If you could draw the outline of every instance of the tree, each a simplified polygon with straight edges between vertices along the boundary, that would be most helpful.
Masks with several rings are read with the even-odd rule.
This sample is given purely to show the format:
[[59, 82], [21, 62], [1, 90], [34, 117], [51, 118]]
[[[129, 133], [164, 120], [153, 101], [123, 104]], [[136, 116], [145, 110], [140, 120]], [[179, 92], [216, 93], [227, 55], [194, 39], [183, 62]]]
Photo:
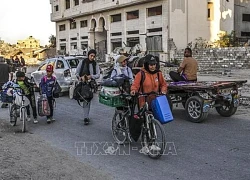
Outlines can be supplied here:
[[52, 34], [49, 38], [50, 47], [55, 48], [56, 46], [56, 37], [53, 35]]
[[235, 47], [239, 46], [239, 44], [236, 37], [235, 31], [232, 31], [229, 35], [227, 32], [218, 34], [219, 38], [219, 40], [216, 40], [214, 43], [215, 46], [218, 47]]

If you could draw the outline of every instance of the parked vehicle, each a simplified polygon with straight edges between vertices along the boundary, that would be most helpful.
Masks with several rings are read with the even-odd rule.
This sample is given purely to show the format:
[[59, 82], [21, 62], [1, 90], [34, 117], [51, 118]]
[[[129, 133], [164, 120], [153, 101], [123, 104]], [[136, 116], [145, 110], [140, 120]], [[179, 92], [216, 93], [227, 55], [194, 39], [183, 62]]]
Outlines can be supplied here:
[[54, 74], [52, 74], [56, 77], [59, 84], [62, 89], [61, 93], [62, 92], [66, 92], [69, 91], [69, 87], [71, 83], [75, 80], [76, 80], [76, 76], [75, 74], [78, 63], [83, 59], [81, 58], [69, 56], [66, 57], [60, 56], [59, 57], [53, 58], [48, 59], [43, 62], [37, 69], [37, 70], [31, 73], [31, 78], [33, 81], [37, 86], [38, 88], [42, 77], [45, 75], [46, 75], [46, 68], [48, 64], [49, 64], [53, 65], [54, 69]]

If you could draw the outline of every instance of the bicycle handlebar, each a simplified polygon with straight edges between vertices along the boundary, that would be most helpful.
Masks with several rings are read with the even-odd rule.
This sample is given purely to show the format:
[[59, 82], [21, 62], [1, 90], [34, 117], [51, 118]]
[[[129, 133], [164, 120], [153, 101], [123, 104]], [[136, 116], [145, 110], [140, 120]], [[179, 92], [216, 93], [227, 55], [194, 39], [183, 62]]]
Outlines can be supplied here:
[[160, 93], [153, 91], [152, 91], [148, 93], [138, 93], [140, 92], [135, 93], [135, 96], [140, 97], [146, 97], [152, 95], [162, 95]]

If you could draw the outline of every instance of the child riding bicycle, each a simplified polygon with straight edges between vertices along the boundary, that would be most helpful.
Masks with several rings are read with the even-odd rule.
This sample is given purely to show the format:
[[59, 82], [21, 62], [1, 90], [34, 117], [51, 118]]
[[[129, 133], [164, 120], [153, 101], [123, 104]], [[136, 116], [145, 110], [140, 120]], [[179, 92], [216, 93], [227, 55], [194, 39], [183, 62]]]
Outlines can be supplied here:
[[[23, 72], [18, 71], [16, 74], [16, 79], [15, 83], [18, 84], [23, 91], [26, 97], [29, 99], [31, 107], [32, 107], [33, 115], [33, 119], [34, 117], [33, 123], [36, 124], [38, 123], [37, 116], [36, 103], [35, 96], [33, 88], [34, 83], [29, 82], [29, 78], [25, 76], [25, 73]], [[26, 105], [28, 119], [26, 120], [30, 121], [31, 120], [30, 115], [30, 109], [29, 104], [27, 107]]]

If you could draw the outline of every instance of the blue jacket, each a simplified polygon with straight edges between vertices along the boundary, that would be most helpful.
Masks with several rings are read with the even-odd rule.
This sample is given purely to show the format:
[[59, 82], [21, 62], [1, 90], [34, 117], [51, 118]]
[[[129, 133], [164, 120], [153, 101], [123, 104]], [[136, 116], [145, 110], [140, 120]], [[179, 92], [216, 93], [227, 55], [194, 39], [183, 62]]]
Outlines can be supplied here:
[[48, 75], [46, 75], [42, 77], [40, 85], [41, 86], [42, 94], [46, 94], [47, 97], [52, 97], [53, 95], [53, 89], [55, 85], [56, 81], [56, 79], [53, 75], [50, 79], [46, 76]]

